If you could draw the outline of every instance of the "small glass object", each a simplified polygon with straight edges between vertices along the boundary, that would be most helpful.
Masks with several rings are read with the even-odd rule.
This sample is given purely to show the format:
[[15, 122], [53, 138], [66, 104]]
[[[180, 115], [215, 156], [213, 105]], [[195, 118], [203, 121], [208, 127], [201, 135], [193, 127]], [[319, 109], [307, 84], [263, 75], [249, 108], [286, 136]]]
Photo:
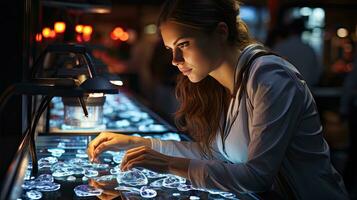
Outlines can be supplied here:
[[31, 190], [26, 192], [26, 196], [30, 199], [41, 199], [42, 197], [42, 193], [38, 191], [34, 190]]
[[172, 175], [169, 175], [168, 177], [163, 180], [163, 186], [169, 188], [177, 188], [181, 183], [185, 183], [186, 181], [186, 179], [176, 176]]
[[87, 185], [79, 185], [74, 188], [74, 190], [75, 194], [80, 197], [81, 197], [98, 196], [102, 194], [103, 190], [101, 189], [95, 188], [91, 186]]
[[160, 174], [150, 170], [144, 168], [141, 170], [147, 178], [154, 178], [152, 179], [156, 178], [159, 178], [167, 176], [166, 174]]
[[74, 176], [68, 176], [66, 180], [70, 182], [72, 182], [76, 180], [76, 177]]
[[133, 168], [132, 170], [128, 171], [125, 172], [120, 175], [118, 175], [117, 180], [119, 184], [127, 184], [133, 186], [145, 185], [148, 183], [148, 179], [147, 178], [140, 170]]
[[43, 182], [53, 182], [54, 180], [53, 176], [49, 174], [43, 174], [39, 175], [36, 179], [36, 181]]
[[150, 185], [151, 187], [155, 187], [159, 188], [163, 186], [163, 182], [165, 178], [157, 180], [156, 180], [150, 183]]
[[105, 100], [105, 95], [100, 97], [85, 97], [84, 99], [88, 113], [88, 117], [85, 117], [84, 114], [83, 109], [78, 98], [62, 98], [64, 106], [64, 123], [61, 128], [66, 130], [85, 129], [105, 129], [106, 126], [103, 122], [103, 107]]
[[47, 167], [51, 167], [52, 165], [53, 164], [59, 161], [58, 160], [56, 157], [44, 157], [46, 158], [42, 158], [38, 160], [38, 165], [39, 169]]
[[88, 177], [93, 177], [98, 176], [99, 172], [97, 170], [91, 169], [85, 169], [84, 171], [84, 175]]
[[146, 186], [142, 186], [140, 190], [140, 193], [141, 197], [146, 198], [152, 198], [156, 196], [157, 194], [157, 193], [154, 189], [150, 189], [150, 188]]

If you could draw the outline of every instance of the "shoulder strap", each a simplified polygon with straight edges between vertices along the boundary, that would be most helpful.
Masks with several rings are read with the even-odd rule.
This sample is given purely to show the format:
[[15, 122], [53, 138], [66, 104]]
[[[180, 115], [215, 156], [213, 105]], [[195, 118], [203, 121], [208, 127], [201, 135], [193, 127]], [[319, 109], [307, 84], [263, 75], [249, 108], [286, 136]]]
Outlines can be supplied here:
[[[262, 45], [258, 44], [252, 44], [245, 48], [242, 52], [238, 65], [238, 69], [241, 69], [238, 74], [236, 87], [237, 86], [238, 86], [236, 90], [238, 90], [240, 86], [241, 87], [241, 91], [245, 91], [252, 63], [254, 62], [254, 60], [262, 56], [269, 55], [273, 55], [280, 56], [270, 51]], [[286, 179], [282, 174], [280, 168], [276, 177], [275, 177], [277, 184], [277, 185], [281, 191], [289, 200], [292, 199], [292, 200], [297, 198], [296, 197], [293, 188], [289, 185]], [[240, 92], [238, 99], [238, 101], [240, 101], [242, 97], [243, 92]], [[235, 91], [235, 95], [236, 93], [238, 91]]]
[[[262, 56], [269, 55], [276, 55], [270, 51], [262, 45], [257, 43], [253, 43], [255, 44], [248, 45], [242, 52], [239, 58], [237, 68], [241, 70], [237, 70], [235, 75], [236, 81], [234, 87], [234, 97], [238, 91], [240, 87], [243, 92], [246, 88], [246, 86], [248, 79], [251, 66], [255, 59]], [[242, 91], [239, 95], [238, 100], [240, 101], [242, 95]]]

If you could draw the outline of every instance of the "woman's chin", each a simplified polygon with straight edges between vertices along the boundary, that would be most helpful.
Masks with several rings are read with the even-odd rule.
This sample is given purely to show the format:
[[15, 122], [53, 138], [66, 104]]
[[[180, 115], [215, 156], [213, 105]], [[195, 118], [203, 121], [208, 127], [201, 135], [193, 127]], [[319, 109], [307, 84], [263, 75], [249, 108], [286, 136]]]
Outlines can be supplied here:
[[198, 77], [189, 75], [188, 78], [190, 81], [190, 82], [195, 83], [197, 83], [201, 81], [201, 79], [202, 81], [204, 77], [202, 78], [203, 77]]

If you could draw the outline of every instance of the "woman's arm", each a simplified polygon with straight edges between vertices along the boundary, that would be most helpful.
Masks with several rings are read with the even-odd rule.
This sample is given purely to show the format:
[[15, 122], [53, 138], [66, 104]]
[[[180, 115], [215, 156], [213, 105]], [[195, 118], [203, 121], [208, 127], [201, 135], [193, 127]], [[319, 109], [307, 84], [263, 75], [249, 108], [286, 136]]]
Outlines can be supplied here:
[[164, 140], [154, 139], [150, 139], [151, 141], [151, 148], [156, 151], [157, 151], [166, 155], [177, 157], [195, 159], [205, 160], [210, 159], [215, 159], [226, 160], [223, 156], [219, 151], [217, 146], [215, 142], [212, 144], [212, 158], [210, 158], [202, 153], [198, 143], [197, 142], [181, 141]]

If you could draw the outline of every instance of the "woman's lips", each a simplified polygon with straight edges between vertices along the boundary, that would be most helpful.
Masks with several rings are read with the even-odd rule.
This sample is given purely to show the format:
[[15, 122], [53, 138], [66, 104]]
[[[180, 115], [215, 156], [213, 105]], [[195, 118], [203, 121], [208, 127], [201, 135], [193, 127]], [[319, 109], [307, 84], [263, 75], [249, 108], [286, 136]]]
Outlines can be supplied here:
[[184, 74], [182, 75], [186, 75], [186, 76], [190, 74], [192, 70], [193, 69], [186, 69], [184, 70], [179, 70]]

